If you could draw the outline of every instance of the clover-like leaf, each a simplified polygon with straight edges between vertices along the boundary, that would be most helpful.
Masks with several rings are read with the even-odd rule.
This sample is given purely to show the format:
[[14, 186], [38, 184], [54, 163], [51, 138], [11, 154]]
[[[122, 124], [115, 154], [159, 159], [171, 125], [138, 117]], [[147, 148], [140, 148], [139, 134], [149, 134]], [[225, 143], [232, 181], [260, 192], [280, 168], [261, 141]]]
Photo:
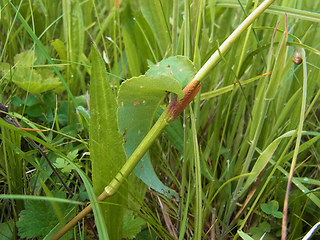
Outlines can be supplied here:
[[274, 200], [270, 201], [271, 202], [261, 204], [261, 209], [267, 214], [273, 215], [274, 217], [278, 218], [282, 218], [282, 213], [278, 211], [279, 207], [279, 203], [275, 200]]

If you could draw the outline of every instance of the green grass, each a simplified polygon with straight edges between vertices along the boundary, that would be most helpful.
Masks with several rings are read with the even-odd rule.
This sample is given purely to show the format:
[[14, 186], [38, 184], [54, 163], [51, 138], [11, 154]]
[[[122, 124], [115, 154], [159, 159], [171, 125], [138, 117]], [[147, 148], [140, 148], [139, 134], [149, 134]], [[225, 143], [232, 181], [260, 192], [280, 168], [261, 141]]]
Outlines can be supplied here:
[[[24, 128], [48, 130], [34, 132], [21, 130], [1, 120], [0, 175], [0, 239], [50, 238], [83, 208], [82, 203], [92, 202], [93, 211], [65, 235], [65, 239], [114, 239], [176, 239], [238, 239], [250, 236], [257, 240], [266, 232], [265, 239], [279, 239], [283, 230], [282, 239], [301, 239], [320, 219], [319, 171], [320, 141], [319, 121], [320, 69], [318, 65], [320, 54], [319, 37], [320, 1], [276, 0], [225, 52], [223, 43], [240, 24], [259, 4], [255, 1], [222, 0], [204, 1], [164, 1], [158, 0], [120, 1], [106, 0], [18, 1], [0, 0], [0, 102], [9, 107], [9, 115], [16, 118]], [[201, 82], [201, 91], [180, 116], [160, 133], [159, 129], [154, 131], [158, 136], [152, 145], [146, 148], [154, 170], [143, 174], [153, 177], [157, 176], [166, 187], [180, 198], [169, 199], [141, 181], [137, 170], [124, 180], [119, 173], [113, 183], [124, 182], [123, 186], [111, 199], [107, 199], [101, 204], [96, 203], [97, 197], [116, 175], [123, 165], [123, 154], [129, 152], [126, 146], [137, 147], [143, 136], [131, 137], [130, 127], [146, 132], [159, 117], [161, 113], [174, 98], [173, 94], [165, 95], [166, 88], [181, 94], [170, 78], [152, 83], [154, 87], [159, 87], [163, 93], [150, 112], [140, 114], [126, 127], [125, 117], [115, 116], [116, 99], [127, 100], [123, 92], [136, 91], [121, 85], [125, 79], [158, 79], [154, 74], [139, 78], [155, 63], [175, 55], [183, 55], [190, 59]], [[33, 139], [43, 149], [74, 196], [69, 194], [40, 153], [26, 139]], [[198, 72], [218, 48], [216, 62], [210, 67]], [[291, 59], [294, 53], [303, 59], [302, 63], [296, 66]], [[94, 47], [99, 53], [89, 55]], [[141, 106], [141, 102], [134, 101], [133, 105]], [[292, 181], [291, 188], [287, 188], [288, 180]], [[96, 79], [101, 85], [91, 85]], [[121, 145], [121, 135], [124, 140], [124, 150]], [[159, 92], [152, 92], [150, 99]], [[314, 239], [320, 234], [315, 230]], [[132, 171], [132, 165], [124, 176]]]

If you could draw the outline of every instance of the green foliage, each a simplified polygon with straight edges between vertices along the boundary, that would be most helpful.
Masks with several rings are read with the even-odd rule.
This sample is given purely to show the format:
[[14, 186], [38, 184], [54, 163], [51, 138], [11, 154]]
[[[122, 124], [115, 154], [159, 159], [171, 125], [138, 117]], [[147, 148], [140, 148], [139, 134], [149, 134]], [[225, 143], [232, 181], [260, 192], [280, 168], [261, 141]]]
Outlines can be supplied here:
[[[176, 93], [181, 94], [181, 87], [178, 81], [172, 78], [163, 76], [159, 78], [155, 78], [144, 76], [132, 78], [123, 83], [120, 89], [118, 98], [119, 108], [118, 115], [120, 131], [123, 133], [125, 140], [124, 146], [126, 151], [127, 156], [130, 156], [150, 129], [154, 115], [165, 95], [165, 91], [175, 92]], [[151, 165], [148, 155], [145, 155], [138, 164], [135, 169], [135, 174], [149, 186], [160, 193], [171, 197], [174, 193], [160, 182]]]
[[[187, 57], [181, 56], [175, 56], [164, 59], [156, 64], [152, 64], [146, 73], [145, 72], [146, 76], [153, 77], [166, 76], [171, 77], [179, 81], [180, 84], [183, 89], [191, 80], [195, 74], [196, 72], [195, 68], [192, 63]], [[180, 98], [183, 96], [179, 93], [178, 97]]]
[[[271, 230], [271, 225], [266, 222], [261, 222], [258, 227], [254, 227], [250, 228], [250, 232], [253, 236], [253, 239], [261, 239], [262, 236], [266, 234], [267, 234], [267, 237], [268, 236], [267, 232], [268, 234]], [[265, 239], [268, 239], [264, 237], [263, 239], [267, 240]]]
[[162, 54], [163, 54], [169, 49], [167, 49], [171, 41], [170, 30], [169, 32], [168, 25], [168, 18], [165, 14], [162, 3], [160, 2], [155, 2], [151, 0], [140, 0], [139, 2], [142, 14], [150, 26], [151, 29], [157, 42], [159, 48]]
[[[28, 200], [25, 204], [25, 209], [21, 211], [20, 216], [19, 214], [20, 219], [16, 224], [19, 230], [19, 237], [24, 238], [43, 237], [49, 233], [55, 226], [59, 221], [59, 216], [55, 210], [52, 204], [48, 201], [44, 201]], [[56, 203], [59, 208], [60, 214], [69, 212], [73, 206], [69, 204]], [[55, 196], [63, 197], [64, 194], [59, 193]]]
[[[60, 168], [62, 172], [66, 173], [70, 173], [74, 168], [66, 161], [62, 158], [57, 158], [56, 160], [55, 167], [59, 169]], [[73, 160], [77, 158], [78, 154], [78, 150], [76, 149], [68, 153], [67, 157], [71, 160]]]
[[287, 28], [286, 30], [283, 34], [279, 48], [276, 58], [272, 73], [268, 87], [266, 91], [266, 99], [271, 99], [275, 96], [278, 89], [278, 87], [283, 76], [284, 64], [287, 57], [286, 51], [287, 33]]
[[269, 214], [275, 217], [276, 218], [282, 218], [282, 213], [278, 211], [279, 207], [279, 205], [278, 201], [274, 200], [273, 200], [266, 203], [261, 204], [261, 209], [267, 214]]
[[56, 102], [56, 94], [51, 92], [47, 92], [40, 95], [29, 95], [25, 97], [20, 98], [16, 96], [12, 96], [12, 105], [17, 111], [24, 110], [26, 115], [29, 119], [38, 119], [43, 122], [53, 124], [51, 123], [56, 122], [61, 127], [65, 127], [68, 123], [68, 102], [59, 100], [61, 101]]
[[247, 234], [241, 231], [238, 232], [238, 233], [240, 237], [244, 240], [255, 240]]
[[124, 217], [122, 226], [123, 238], [132, 239], [138, 235], [141, 231], [142, 226], [145, 225], [145, 221], [142, 219], [138, 217], [135, 218], [132, 213], [133, 212], [127, 212], [125, 216]]
[[[164, 60], [150, 67], [145, 76], [135, 77], [127, 80], [121, 85], [118, 98], [119, 108], [118, 115], [120, 131], [123, 133], [125, 140], [125, 148], [127, 156], [130, 156], [150, 129], [155, 114], [160, 104], [165, 96], [166, 92], [171, 92], [177, 94], [180, 99], [183, 95], [181, 84], [184, 85], [191, 80], [195, 73], [193, 65], [187, 58], [180, 56], [175, 56]], [[152, 167], [148, 155], [145, 155], [135, 168], [135, 174], [150, 187], [157, 191], [170, 197], [176, 194], [160, 182]]]
[[[232, 238], [259, 239], [266, 233], [263, 239], [275, 239], [281, 227], [281, 216], [288, 177], [293, 176], [289, 200], [288, 231], [287, 239], [301, 239], [319, 220], [320, 199], [318, 194], [319, 180], [319, 98], [320, 94], [319, 47], [319, 1], [298, 1], [278, 0], [249, 27], [223, 56], [201, 83], [201, 92], [179, 118], [168, 126], [154, 143], [135, 171], [152, 189], [141, 193], [135, 177], [130, 176], [117, 194], [102, 204], [96, 204], [96, 194], [100, 194], [148, 132], [153, 123], [176, 95], [183, 97], [182, 89], [192, 78], [196, 69], [200, 69], [237, 26], [258, 5], [258, 1], [221, 0], [217, 1], [118, 1], [114, 0], [98, 1], [65, 0], [61, 1], [9, 1], [0, 1], [1, 16], [0, 21], [0, 100], [23, 127], [49, 130], [45, 132], [32, 132], [21, 130], [1, 120], [0, 145], [0, 191], [4, 194], [42, 195], [45, 188], [51, 191], [64, 191], [60, 182], [37, 151], [23, 137], [29, 137], [37, 141], [77, 198], [93, 203], [95, 224], [101, 239], [108, 239], [103, 215], [99, 208], [110, 209], [108, 231], [119, 232], [118, 239], [122, 237], [142, 239], [173, 239], [175, 233], [179, 239], [189, 238], [197, 233], [198, 238], [228, 239]], [[49, 203], [14, 199], [0, 201], [0, 236], [17, 236], [15, 225], [22, 210], [26, 212], [30, 222], [20, 219], [18, 224], [25, 224], [30, 236], [45, 236], [50, 239], [61, 225], [56, 218], [43, 233], [37, 227], [35, 216], [44, 217], [47, 210], [51, 208], [47, 222], [57, 215]], [[91, 238], [82, 222], [70, 234], [70, 238]], [[296, 48], [305, 51], [306, 57], [300, 65], [293, 64], [291, 57]], [[180, 202], [167, 201], [162, 189], [178, 193]], [[101, 52], [102, 59], [96, 52], [88, 59], [92, 45]], [[124, 214], [131, 208], [146, 222], [132, 214]], [[290, 171], [293, 158], [296, 162], [294, 172]], [[284, 13], [288, 19], [287, 33]], [[94, 79], [98, 79], [99, 85], [94, 86]], [[312, 233], [316, 239], [317, 233], [313, 228]], [[94, 190], [89, 182], [92, 178]], [[41, 208], [34, 208], [37, 202]]]
[[1, 239], [5, 240], [9, 240], [13, 238], [14, 227], [14, 223], [15, 224], [13, 220], [10, 220], [6, 222], [0, 224], [0, 235]]
[[[61, 85], [59, 78], [55, 76], [54, 72], [49, 69], [34, 68], [38, 65], [34, 65], [37, 60], [37, 58], [34, 51], [28, 50], [17, 54], [14, 58], [14, 67], [11, 74], [9, 64], [2, 63], [0, 66], [0, 70], [3, 76], [6, 76], [7, 78], [12, 77], [12, 81], [18, 86], [24, 90], [29, 92], [35, 94], [41, 93], [50, 90], [55, 89]], [[38, 62], [39, 65], [44, 63]]]
[[[119, 132], [117, 124], [117, 106], [116, 99], [109, 84], [107, 75], [104, 64], [96, 49], [92, 48], [91, 53], [91, 59], [92, 65], [90, 87], [90, 155], [92, 164], [93, 186], [97, 195], [101, 193], [109, 182], [114, 178], [126, 160], [123, 145], [123, 141], [122, 136]], [[122, 236], [121, 230], [122, 232], [121, 224], [124, 212], [124, 207], [126, 204], [126, 188], [125, 184], [116, 195], [107, 200], [108, 204], [102, 205], [109, 235], [111, 239], [120, 239]]]
[[56, 40], [52, 40], [50, 43], [55, 49], [57, 52], [61, 60], [67, 61], [67, 49], [64, 43], [59, 39], [54, 39]]

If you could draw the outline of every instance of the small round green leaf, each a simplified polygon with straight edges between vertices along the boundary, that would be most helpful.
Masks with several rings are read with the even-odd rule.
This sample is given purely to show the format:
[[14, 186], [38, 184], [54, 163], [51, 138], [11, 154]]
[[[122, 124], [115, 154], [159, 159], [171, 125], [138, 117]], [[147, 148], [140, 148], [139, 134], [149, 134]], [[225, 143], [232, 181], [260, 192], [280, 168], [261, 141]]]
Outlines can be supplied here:
[[151, 77], [158, 77], [162, 75], [168, 76], [174, 78], [179, 81], [183, 89], [189, 82], [190, 82], [196, 73], [196, 70], [192, 63], [187, 57], [183, 56], [172, 56], [157, 63], [151, 66], [149, 70], [147, 71], [145, 75]]

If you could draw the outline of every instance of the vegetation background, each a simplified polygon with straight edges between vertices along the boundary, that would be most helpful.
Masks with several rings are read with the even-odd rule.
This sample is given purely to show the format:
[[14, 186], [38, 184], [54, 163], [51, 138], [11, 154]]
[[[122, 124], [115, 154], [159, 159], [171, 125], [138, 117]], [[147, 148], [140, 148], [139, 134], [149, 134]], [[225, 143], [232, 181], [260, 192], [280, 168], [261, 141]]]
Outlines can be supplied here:
[[[285, 197], [288, 192], [287, 239], [302, 239], [320, 219], [319, 168], [320, 147], [319, 120], [320, 77], [319, 73], [320, 1], [277, 0], [241, 36], [202, 82], [201, 91], [190, 106], [160, 136], [150, 148], [148, 154], [154, 170], [146, 173], [146, 177], [158, 179], [179, 197], [169, 199], [141, 181], [132, 174], [116, 195], [106, 201], [63, 238], [69, 239], [105, 239], [103, 233], [111, 239], [234, 239], [240, 237], [247, 239], [276, 239], [280, 239]], [[213, 0], [138, 0], [59, 0], [0, 0], [0, 102], [9, 107], [9, 116], [2, 115], [1, 126], [0, 169], [0, 239], [48, 239], [83, 207], [84, 203], [95, 200], [94, 192], [99, 195], [124, 163], [126, 157], [122, 145], [122, 136], [127, 135], [124, 128], [118, 133], [116, 98], [124, 80], [140, 76], [156, 63], [171, 56], [181, 55], [190, 59], [197, 72], [232, 32], [261, 1]], [[151, 112], [145, 122], [139, 120], [144, 118], [145, 111], [135, 118], [134, 123], [149, 127], [153, 120], [159, 118], [160, 112]], [[57, 177], [43, 155], [31, 144], [30, 138], [39, 144], [62, 179]], [[14, 117], [25, 130], [19, 129], [9, 124]], [[107, 96], [99, 91], [107, 84], [108, 102], [102, 99]], [[106, 83], [91, 88], [93, 79]], [[139, 144], [141, 138], [133, 136], [133, 146]], [[170, 100], [170, 96], [160, 103], [160, 110]], [[94, 173], [104, 165], [108, 172]], [[287, 182], [292, 177], [292, 187], [287, 192]], [[97, 151], [98, 160], [94, 160], [92, 149]], [[319, 238], [319, 233], [315, 231], [312, 238]], [[30, 129], [39, 129], [47, 131], [26, 131]]]

